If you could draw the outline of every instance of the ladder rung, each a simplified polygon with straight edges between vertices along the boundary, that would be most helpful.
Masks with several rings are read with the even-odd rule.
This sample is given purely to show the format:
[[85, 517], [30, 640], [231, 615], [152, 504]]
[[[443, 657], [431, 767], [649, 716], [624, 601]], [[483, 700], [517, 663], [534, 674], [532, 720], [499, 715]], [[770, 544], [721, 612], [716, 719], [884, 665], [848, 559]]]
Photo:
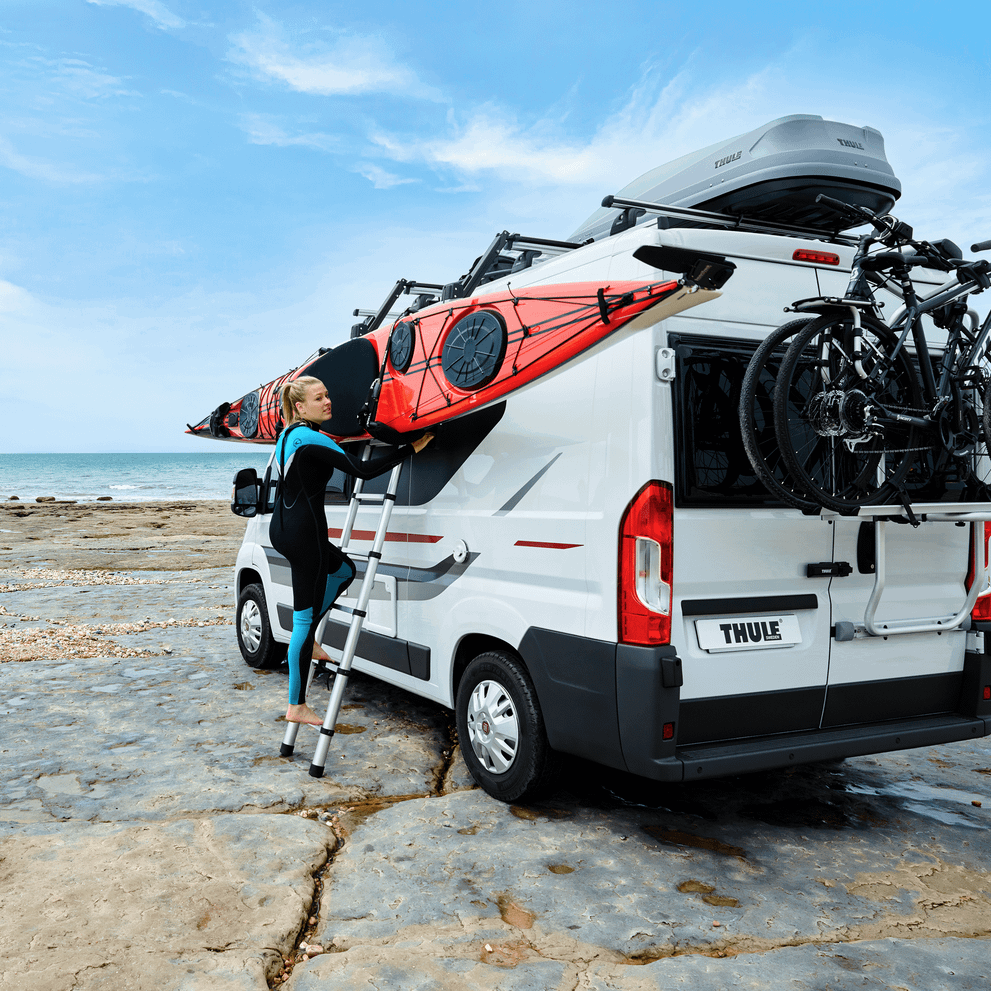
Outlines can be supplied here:
[[352, 497], [354, 501], [380, 503], [386, 498], [383, 494], [375, 493], [354, 493]]

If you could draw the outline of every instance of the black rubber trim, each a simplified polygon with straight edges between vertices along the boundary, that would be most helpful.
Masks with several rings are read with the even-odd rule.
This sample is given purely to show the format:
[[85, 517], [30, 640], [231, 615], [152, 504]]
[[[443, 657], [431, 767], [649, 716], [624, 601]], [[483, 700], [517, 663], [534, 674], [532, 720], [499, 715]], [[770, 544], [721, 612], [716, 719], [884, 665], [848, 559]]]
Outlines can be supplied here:
[[900, 719], [944, 713], [958, 713], [963, 683], [963, 671], [947, 673], [833, 685], [828, 686], [822, 721], [823, 728], [859, 724], [876, 723], [890, 719]]
[[334, 737], [334, 729], [328, 729], [322, 726], [321, 725], [320, 732], [321, 734], [330, 737]]
[[596, 640], [531, 626], [522, 639], [518, 649], [534, 683], [549, 743], [554, 750], [591, 759], [608, 766], [627, 770], [620, 739], [616, 695], [616, 643]]
[[678, 746], [703, 742], [724, 741], [815, 729], [819, 728], [826, 689], [824, 685], [772, 692], [723, 696], [681, 701]]
[[[430, 647], [364, 630], [360, 632], [356, 652], [358, 656], [385, 667], [405, 673], [424, 681], [430, 681], [431, 659]], [[350, 626], [333, 620], [326, 625], [323, 644], [340, 650], [344, 647]], [[276, 606], [280, 624], [285, 631], [292, 631], [292, 609], [280, 603]], [[338, 666], [336, 676], [344, 675]]]
[[991, 657], [988, 653], [969, 652], [965, 653], [961, 693], [958, 711], [963, 715], [987, 718], [991, 718], [991, 699], [984, 699], [984, 688], [991, 685]]
[[752, 597], [709, 599], [685, 600], [681, 601], [681, 611], [683, 616], [742, 614], [762, 612], [781, 612], [792, 610], [817, 609], [819, 604], [817, 595], [811, 593], [800, 594]]
[[373, 550], [367, 553], [368, 558], [374, 558], [381, 561], [382, 554]]

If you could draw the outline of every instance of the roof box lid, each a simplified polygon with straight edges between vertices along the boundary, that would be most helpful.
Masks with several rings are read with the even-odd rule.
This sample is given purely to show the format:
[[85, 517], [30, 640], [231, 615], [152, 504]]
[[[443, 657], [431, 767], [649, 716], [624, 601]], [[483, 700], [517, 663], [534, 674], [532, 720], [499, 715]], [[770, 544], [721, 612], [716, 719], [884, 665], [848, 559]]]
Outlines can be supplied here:
[[[879, 214], [887, 213], [901, 194], [901, 186], [886, 158], [882, 134], [872, 127], [858, 127], [809, 115], [794, 115], [780, 118], [754, 130], [696, 151], [645, 173], [615, 194], [618, 198], [640, 200], [670, 206], [689, 207], [739, 215], [749, 219], [832, 232], [858, 225], [850, 218], [814, 201], [819, 193], [869, 208]], [[602, 208], [593, 213], [569, 239], [576, 241], [601, 237], [631, 224], [617, 224], [617, 208]], [[695, 226], [693, 221], [671, 220], [669, 226]]]

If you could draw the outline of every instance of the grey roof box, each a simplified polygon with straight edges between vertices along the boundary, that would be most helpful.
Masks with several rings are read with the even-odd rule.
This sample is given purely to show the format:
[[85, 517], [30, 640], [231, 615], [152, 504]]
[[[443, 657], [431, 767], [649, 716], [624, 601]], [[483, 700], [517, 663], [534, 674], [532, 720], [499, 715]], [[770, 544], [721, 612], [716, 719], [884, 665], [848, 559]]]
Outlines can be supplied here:
[[[874, 128], [849, 125], [810, 115], [794, 115], [777, 119], [743, 135], [714, 144], [645, 173], [614, 195], [620, 198], [734, 214], [751, 219], [834, 233], [854, 225], [848, 217], [814, 201], [821, 192], [843, 201], [867, 207], [879, 214], [887, 213], [901, 194], [901, 185], [886, 159], [882, 134]], [[617, 208], [602, 208], [591, 215], [569, 239], [573, 241], [600, 238], [632, 224], [622, 221]], [[692, 221], [670, 219], [667, 226], [696, 226]]]

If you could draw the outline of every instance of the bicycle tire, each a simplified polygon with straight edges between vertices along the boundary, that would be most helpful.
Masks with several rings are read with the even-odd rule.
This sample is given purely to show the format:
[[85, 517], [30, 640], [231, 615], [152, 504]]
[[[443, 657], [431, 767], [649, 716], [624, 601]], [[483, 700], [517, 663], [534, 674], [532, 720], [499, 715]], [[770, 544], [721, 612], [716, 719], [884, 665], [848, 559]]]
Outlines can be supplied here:
[[923, 443], [922, 432], [915, 426], [882, 425], [872, 420], [872, 410], [881, 404], [891, 412], [922, 412], [922, 392], [918, 374], [904, 347], [895, 352], [898, 337], [883, 324], [866, 314], [862, 318], [864, 379], [857, 372], [852, 357], [852, 318], [846, 313], [820, 316], [796, 335], [782, 360], [774, 397], [775, 432], [787, 470], [809, 498], [840, 514], [855, 514], [862, 505], [887, 504], [897, 493]]
[[787, 322], [770, 334], [755, 350], [742, 381], [739, 408], [739, 425], [745, 453], [757, 477], [771, 495], [806, 513], [815, 513], [821, 505], [808, 498], [789, 473], [782, 459], [773, 424], [773, 398], [778, 369], [791, 339], [813, 319], [806, 317]]

